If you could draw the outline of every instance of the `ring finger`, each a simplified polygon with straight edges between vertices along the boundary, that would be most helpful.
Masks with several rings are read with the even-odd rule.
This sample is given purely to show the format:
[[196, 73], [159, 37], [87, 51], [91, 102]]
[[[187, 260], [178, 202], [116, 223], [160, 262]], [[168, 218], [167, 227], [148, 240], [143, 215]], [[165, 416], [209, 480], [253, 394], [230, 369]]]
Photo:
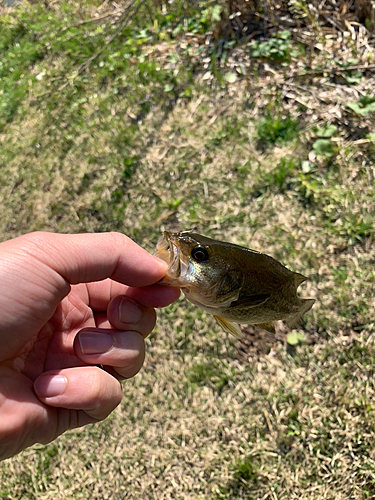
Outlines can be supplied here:
[[112, 329], [94, 328], [86, 328], [77, 333], [74, 343], [74, 348], [77, 355], [83, 362], [89, 365], [99, 364], [108, 366], [108, 371], [118, 378], [130, 378], [136, 375], [142, 366], [144, 361], [145, 353], [144, 337], [138, 332], [134, 331], [120, 331]]

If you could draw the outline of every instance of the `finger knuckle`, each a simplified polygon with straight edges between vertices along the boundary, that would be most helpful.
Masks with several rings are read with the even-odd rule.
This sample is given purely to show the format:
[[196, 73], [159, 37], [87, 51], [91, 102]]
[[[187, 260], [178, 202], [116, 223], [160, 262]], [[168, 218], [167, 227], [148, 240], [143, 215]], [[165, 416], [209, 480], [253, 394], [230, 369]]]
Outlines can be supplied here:
[[112, 245], [115, 247], [119, 247], [123, 248], [127, 247], [132, 240], [124, 234], [112, 231], [108, 233], [108, 238], [112, 241]]

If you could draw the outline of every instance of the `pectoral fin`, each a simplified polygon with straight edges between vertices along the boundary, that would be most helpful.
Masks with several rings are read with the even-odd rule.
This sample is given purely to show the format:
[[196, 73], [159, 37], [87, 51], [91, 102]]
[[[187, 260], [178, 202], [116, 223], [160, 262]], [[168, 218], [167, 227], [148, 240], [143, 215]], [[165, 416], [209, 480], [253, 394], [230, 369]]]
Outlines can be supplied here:
[[230, 309], [239, 308], [254, 307], [259, 305], [263, 303], [270, 298], [271, 294], [259, 294], [257, 295], [253, 295], [249, 296], [241, 297], [237, 300], [232, 302], [230, 306]]
[[258, 324], [256, 326], [261, 328], [271, 333], [275, 333], [275, 328], [273, 323], [269, 322], [268, 323], [264, 323]]
[[241, 270], [234, 268], [229, 272], [225, 273], [218, 287], [216, 294], [216, 302], [221, 305], [228, 307], [232, 301], [238, 299], [243, 279]]
[[215, 319], [219, 325], [224, 331], [229, 333], [233, 335], [237, 338], [241, 338], [242, 336], [241, 331], [239, 325], [221, 317], [215, 316], [214, 317]]

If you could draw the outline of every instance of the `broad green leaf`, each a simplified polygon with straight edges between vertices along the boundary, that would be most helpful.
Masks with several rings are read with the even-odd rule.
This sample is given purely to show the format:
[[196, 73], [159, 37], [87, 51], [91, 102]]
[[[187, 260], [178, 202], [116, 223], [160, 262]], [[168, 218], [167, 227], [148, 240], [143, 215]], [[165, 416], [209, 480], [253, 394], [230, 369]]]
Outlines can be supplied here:
[[227, 72], [224, 76], [224, 80], [228, 82], [229, 83], [234, 83], [237, 79], [237, 78], [236, 74], [231, 72]]
[[317, 137], [324, 138], [329, 138], [336, 134], [337, 130], [337, 127], [334, 125], [330, 125], [320, 128], [318, 128], [315, 133], [316, 133]]
[[341, 61], [334, 60], [334, 63], [338, 66], [342, 68], [345, 68], [350, 66], [354, 66], [358, 64], [359, 64], [359, 59], [349, 59], [344, 62], [339, 62]]
[[290, 345], [294, 346], [304, 341], [305, 339], [305, 334], [302, 332], [290, 332], [287, 336], [287, 343]]
[[343, 76], [348, 83], [357, 83], [361, 81], [362, 79], [362, 72], [358, 71], [360, 70], [354, 70], [356, 71], [345, 72]]
[[173, 90], [174, 86], [173, 84], [165, 84], [164, 89], [165, 92], [169, 92]]
[[359, 101], [360, 104], [365, 107], [371, 104], [375, 104], [375, 97], [373, 97], [369, 95], [365, 95], [361, 97]]
[[307, 160], [306, 161], [302, 161], [301, 166], [302, 172], [304, 173], [308, 173], [312, 171], [314, 169], [315, 165], [311, 162]]
[[366, 95], [361, 97], [358, 103], [351, 103], [353, 102], [346, 103], [346, 106], [351, 109], [356, 113], [363, 116], [367, 116], [370, 112], [375, 112], [375, 97], [373, 97], [369, 95]]
[[313, 143], [313, 149], [316, 155], [328, 158], [332, 157], [334, 155], [334, 151], [332, 145], [330, 141], [326, 139], [319, 139]]
[[291, 32], [288, 30], [284, 30], [278, 34], [279, 38], [283, 39], [284, 40], [289, 40], [291, 35]]

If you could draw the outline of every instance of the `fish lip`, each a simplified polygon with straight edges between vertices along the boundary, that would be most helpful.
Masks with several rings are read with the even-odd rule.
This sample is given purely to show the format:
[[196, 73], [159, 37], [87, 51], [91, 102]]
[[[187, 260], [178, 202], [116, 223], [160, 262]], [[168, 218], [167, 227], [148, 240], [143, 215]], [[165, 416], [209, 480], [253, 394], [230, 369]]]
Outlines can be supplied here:
[[158, 242], [157, 247], [155, 254], [157, 256], [163, 260], [168, 264], [168, 267], [165, 275], [159, 283], [172, 285], [171, 280], [179, 279], [180, 271], [180, 250], [178, 246], [177, 241], [173, 234], [169, 233], [168, 231], [164, 231], [163, 236]]
[[178, 278], [180, 274], [180, 249], [175, 243], [171, 241], [170, 252], [170, 260], [167, 272], [169, 275], [175, 278]]
[[182, 288], [186, 287], [189, 273], [189, 262], [185, 259], [180, 247], [180, 243], [181, 235], [185, 237], [186, 232], [171, 233], [167, 231], [163, 231], [163, 236], [158, 243], [155, 255], [165, 261], [168, 265], [165, 276], [158, 283], [163, 285]]
[[173, 266], [175, 262], [177, 257], [178, 249], [175, 242], [173, 241], [172, 240], [172, 235], [169, 231], [164, 231], [163, 236], [162, 243], [166, 243], [167, 248], [164, 249], [169, 252], [169, 255], [168, 270]]
[[159, 240], [157, 243], [156, 248], [154, 255], [155, 255], [163, 260], [168, 264], [169, 264], [171, 255], [171, 234], [166, 231], [164, 231], [163, 235]]

